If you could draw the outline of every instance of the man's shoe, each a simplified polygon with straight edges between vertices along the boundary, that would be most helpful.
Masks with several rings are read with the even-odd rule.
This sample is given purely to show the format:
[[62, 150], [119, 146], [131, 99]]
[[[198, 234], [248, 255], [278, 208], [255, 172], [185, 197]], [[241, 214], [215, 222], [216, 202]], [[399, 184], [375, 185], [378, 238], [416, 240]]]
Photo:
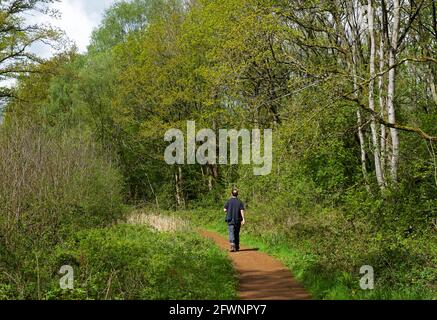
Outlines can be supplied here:
[[231, 252], [236, 252], [237, 250], [236, 251], [236, 246], [235, 245], [231, 245], [230, 253]]

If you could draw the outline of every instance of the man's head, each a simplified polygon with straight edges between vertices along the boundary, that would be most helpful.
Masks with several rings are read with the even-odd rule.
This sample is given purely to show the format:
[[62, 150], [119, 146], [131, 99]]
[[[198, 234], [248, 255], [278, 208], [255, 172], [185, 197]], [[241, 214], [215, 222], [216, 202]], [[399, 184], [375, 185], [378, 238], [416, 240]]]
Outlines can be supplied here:
[[231, 193], [233, 197], [238, 197], [239, 193], [238, 189], [234, 188], [233, 188]]

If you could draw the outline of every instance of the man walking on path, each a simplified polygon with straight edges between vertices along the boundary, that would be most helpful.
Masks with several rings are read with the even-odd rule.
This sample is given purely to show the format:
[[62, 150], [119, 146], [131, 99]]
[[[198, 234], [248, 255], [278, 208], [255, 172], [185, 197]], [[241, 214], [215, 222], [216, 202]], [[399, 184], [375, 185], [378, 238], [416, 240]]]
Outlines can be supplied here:
[[234, 188], [232, 191], [232, 196], [230, 200], [228, 200], [224, 207], [224, 210], [226, 214], [226, 221], [228, 224], [229, 232], [229, 236], [231, 247], [230, 251], [233, 252], [239, 251], [240, 247], [240, 234], [241, 226], [245, 224], [244, 210], [245, 210], [244, 204], [238, 199], [238, 194], [239, 196], [238, 190]]

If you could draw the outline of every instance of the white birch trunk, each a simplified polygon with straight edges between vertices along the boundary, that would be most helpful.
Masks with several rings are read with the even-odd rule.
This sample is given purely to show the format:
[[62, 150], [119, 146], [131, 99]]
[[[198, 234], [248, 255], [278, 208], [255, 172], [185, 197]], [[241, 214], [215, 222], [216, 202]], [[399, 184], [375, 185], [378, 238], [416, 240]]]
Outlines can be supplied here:
[[[363, 131], [363, 124], [361, 112], [360, 108], [358, 108], [357, 113], [358, 134], [360, 146], [361, 160], [361, 164], [363, 176], [366, 186], [367, 191], [370, 192], [370, 187], [368, 181], [368, 176], [366, 164], [366, 159], [367, 157], [365, 147], [365, 139]], [[357, 60], [356, 43], [354, 43], [352, 47], [353, 55], [352, 72], [353, 70], [353, 81], [354, 85], [355, 97], [359, 98], [357, 79], [357, 67], [356, 69]]]
[[[372, 111], [376, 112], [375, 107], [375, 88], [376, 66], [376, 45], [374, 25], [374, 16], [373, 5], [372, 0], [368, 0], [368, 27], [370, 39], [370, 71], [369, 94], [369, 107]], [[378, 133], [377, 124], [375, 114], [371, 114], [371, 131], [373, 150], [375, 168], [375, 172], [378, 184], [381, 189], [384, 189], [385, 181], [382, 173], [380, 155], [380, 149]]]
[[[386, 98], [384, 92], [384, 84], [385, 76], [381, 73], [383, 73], [386, 66], [385, 61], [385, 35], [381, 27], [381, 36], [379, 52], [379, 71], [381, 75], [378, 79], [379, 102], [380, 112], [380, 116], [382, 119], [386, 119]], [[386, 154], [387, 142], [387, 133], [385, 125], [381, 124], [380, 130], [381, 134], [380, 150], [381, 170], [385, 181]]]
[[[387, 102], [388, 114], [388, 121], [391, 125], [396, 123], [396, 118], [394, 102], [395, 92], [396, 70], [395, 65], [398, 46], [398, 41], [400, 26], [400, 0], [394, 0], [393, 19], [392, 38], [392, 42], [389, 54], [389, 63], [390, 69], [389, 73]], [[390, 128], [391, 139], [392, 143], [391, 170], [392, 183], [397, 183], [398, 177], [399, 149], [399, 141], [398, 130], [395, 128]]]
[[429, 76], [428, 80], [431, 92], [431, 94], [435, 104], [437, 105], [437, 91], [435, 81], [434, 73], [431, 66], [429, 66]]
[[182, 183], [183, 179], [182, 174], [182, 169], [179, 165], [178, 170], [175, 174], [176, 194], [176, 198], [177, 204], [179, 209], [184, 209], [185, 207], [185, 199], [182, 188]]

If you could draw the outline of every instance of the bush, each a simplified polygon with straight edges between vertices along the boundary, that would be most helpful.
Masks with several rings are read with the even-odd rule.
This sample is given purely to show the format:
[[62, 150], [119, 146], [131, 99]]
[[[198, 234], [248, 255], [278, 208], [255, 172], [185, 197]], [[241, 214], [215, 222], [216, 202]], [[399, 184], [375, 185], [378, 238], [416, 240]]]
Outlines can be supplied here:
[[[435, 299], [436, 259], [436, 236], [433, 230], [418, 231], [407, 237], [403, 232], [395, 229], [391, 231], [385, 226], [378, 228], [365, 216], [352, 218], [341, 209], [325, 209], [315, 206], [312, 214], [302, 213], [285, 208], [276, 213], [266, 214], [260, 205], [246, 212], [247, 223], [242, 230], [242, 241], [249, 245], [258, 247], [282, 260], [311, 293], [313, 297], [320, 299]], [[183, 211], [177, 215], [187, 217], [197, 225], [213, 229], [225, 234], [227, 230], [219, 210]], [[362, 265], [371, 265], [375, 272], [375, 290], [366, 291], [360, 290], [359, 281], [361, 277], [359, 270]]]
[[46, 293], [45, 298], [50, 299], [162, 299], [166, 300], [181, 299], [231, 299], [235, 298], [236, 281], [231, 263], [224, 254], [210, 242], [193, 233], [158, 233], [145, 226], [136, 226], [121, 225], [110, 228], [89, 230], [77, 233], [70, 241], [58, 247], [55, 253], [53, 275], [63, 265], [70, 265], [74, 267], [75, 273], [75, 289], [71, 291], [63, 291], [59, 289], [59, 283], [53, 281], [51, 290]]
[[0, 287], [0, 296], [6, 292], [20, 298], [36, 298], [40, 296], [38, 292], [41, 286], [37, 281], [41, 278], [41, 274], [45, 257], [56, 245], [66, 239], [70, 233], [86, 228], [109, 225], [121, 218], [123, 213], [122, 196], [122, 179], [116, 168], [94, 144], [90, 135], [85, 132], [71, 131], [62, 134], [48, 131], [28, 123], [3, 125], [0, 130], [0, 283], [7, 284]]

